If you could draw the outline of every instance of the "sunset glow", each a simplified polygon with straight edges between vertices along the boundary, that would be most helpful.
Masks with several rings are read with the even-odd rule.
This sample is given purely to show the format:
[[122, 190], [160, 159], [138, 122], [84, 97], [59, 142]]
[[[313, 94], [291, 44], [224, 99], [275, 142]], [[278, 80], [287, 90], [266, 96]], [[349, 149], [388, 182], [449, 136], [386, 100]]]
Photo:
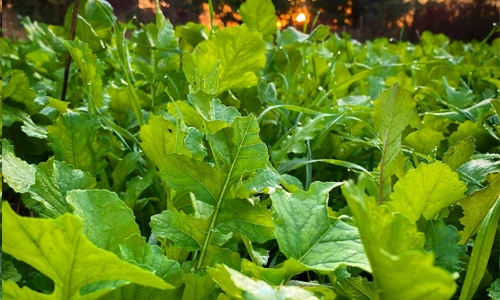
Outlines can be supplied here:
[[295, 20], [300, 23], [306, 21], [306, 15], [304, 13], [300, 13], [296, 16]]

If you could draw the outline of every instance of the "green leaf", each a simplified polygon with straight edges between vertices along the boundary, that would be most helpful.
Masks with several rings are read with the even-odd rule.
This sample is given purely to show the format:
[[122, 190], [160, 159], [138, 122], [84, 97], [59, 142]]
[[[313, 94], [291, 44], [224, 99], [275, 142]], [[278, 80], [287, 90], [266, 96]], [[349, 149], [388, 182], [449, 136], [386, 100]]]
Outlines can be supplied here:
[[354, 278], [348, 278], [344, 279], [339, 283], [342, 287], [344, 292], [348, 295], [349, 299], [354, 299], [359, 300], [363, 299], [376, 300], [380, 299], [377, 294], [375, 289], [373, 283], [369, 282], [366, 278], [360, 277]]
[[487, 214], [482, 222], [475, 240], [467, 271], [462, 289], [459, 300], [468, 300], [472, 299], [485, 273], [492, 250], [493, 242], [494, 244], [500, 218], [500, 197], [497, 197], [496, 201]]
[[204, 125], [208, 133], [214, 133], [225, 127], [229, 124], [233, 122], [236, 117], [240, 116], [238, 110], [233, 107], [227, 107], [221, 103], [220, 99], [214, 99], [214, 97], [201, 91], [195, 94], [190, 93], [188, 96], [189, 101], [192, 103], [196, 110], [202, 117], [204, 121]]
[[[203, 161], [197, 161], [184, 155], [174, 154], [167, 154], [159, 174], [167, 186], [177, 191], [188, 191], [194, 194], [195, 198], [214, 207], [214, 211], [207, 221], [193, 218], [193, 222], [203, 222], [196, 230], [202, 233], [194, 235], [184, 229], [179, 229], [169, 226], [169, 222], [183, 223], [182, 217], [170, 218], [172, 213], [168, 212], [161, 213], [169, 217], [163, 224], [152, 224], [153, 232], [159, 232], [165, 230], [178, 232], [169, 234], [183, 236], [182, 241], [188, 241], [193, 250], [201, 245], [202, 251], [198, 264], [198, 268], [204, 264], [205, 255], [209, 245], [213, 245], [212, 236], [218, 241], [220, 236], [228, 235], [227, 229], [238, 231], [253, 239], [263, 242], [272, 237], [272, 228], [269, 221], [270, 215], [265, 207], [253, 206], [248, 202], [238, 200], [239, 206], [229, 202], [236, 201], [237, 194], [232, 193], [234, 186], [241, 184], [255, 176], [254, 172], [267, 168], [268, 159], [266, 146], [259, 139], [259, 128], [254, 117], [237, 117], [231, 125], [215, 133], [207, 135], [216, 163], [216, 168]], [[198, 239], [201, 235], [205, 237], [202, 245]], [[229, 219], [238, 216], [234, 221]], [[262, 218], [254, 219], [255, 215]], [[221, 230], [226, 232], [217, 232]]]
[[251, 262], [247, 260], [243, 259], [241, 263], [241, 272], [245, 275], [255, 279], [262, 280], [272, 285], [280, 285], [288, 282], [293, 276], [304, 272], [312, 269], [292, 258], [291, 258], [272, 268], [260, 267]]
[[30, 87], [30, 83], [24, 72], [19, 70], [16, 70], [4, 77], [6, 77], [2, 82], [2, 98], [3, 103], [7, 104], [13, 107], [19, 108], [26, 111], [30, 115], [34, 114], [37, 110], [35, 103], [36, 93]]
[[362, 246], [357, 229], [353, 226], [342, 220], [328, 217], [327, 205], [329, 191], [340, 184], [336, 183], [329, 183], [313, 182], [308, 192], [297, 190], [291, 194], [278, 187], [271, 197], [273, 204], [273, 221], [275, 229], [275, 235], [281, 251], [289, 258], [293, 258], [305, 265], [316, 270], [332, 271], [341, 265], [355, 266], [368, 271], [371, 270]]
[[184, 141], [186, 135], [171, 122], [160, 116], [156, 116], [152, 115], [146, 125], [141, 126], [141, 131], [139, 136], [141, 140], [141, 147], [148, 158], [149, 158], [158, 166], [162, 166], [166, 155], [174, 153], [184, 154], [190, 156], [190, 152], [185, 148]]
[[433, 150], [439, 146], [441, 141], [445, 139], [443, 133], [428, 127], [425, 127], [421, 129], [411, 133], [404, 140], [405, 144], [411, 147], [416, 151], [423, 154], [429, 154]]
[[[78, 13], [78, 18], [76, 30], [76, 37], [89, 44], [94, 52], [103, 48], [103, 42], [111, 38], [113, 24], [112, 20], [108, 19], [105, 13], [100, 9], [98, 4], [105, 6], [110, 12], [114, 8], [105, 0], [86, 0], [80, 2]], [[70, 32], [72, 21], [72, 14], [74, 5], [70, 5], [64, 20], [64, 24], [66, 32]]]
[[[2, 250], [16, 258], [31, 265], [53, 280], [55, 284], [54, 292], [50, 295], [43, 295], [25, 287], [21, 289], [11, 281], [4, 285], [3, 294], [3, 299], [69, 299], [90, 298], [92, 294], [85, 296], [80, 296], [80, 291], [85, 285], [95, 282], [106, 280], [125, 280], [147, 286], [165, 289], [173, 287], [153, 274], [128, 263], [122, 261], [112, 253], [98, 248], [90, 242], [81, 232], [81, 224], [77, 217], [70, 215], [64, 215], [54, 220], [24, 218], [16, 215], [6, 201], [2, 203], [4, 233]], [[23, 251], [18, 251], [21, 244]]]
[[489, 150], [496, 141], [488, 132], [483, 126], [482, 122], [474, 122], [470, 120], [466, 120], [465, 122], [459, 124], [457, 130], [452, 133], [449, 137], [449, 141], [450, 145], [455, 144], [459, 141], [471, 136], [475, 138], [476, 142], [475, 144], [478, 151], [485, 152]]
[[181, 247], [187, 250], [192, 251], [201, 250], [210, 224], [210, 220], [197, 219], [190, 215], [187, 215], [183, 212], [178, 212], [174, 210], [164, 210], [161, 214], [152, 216], [150, 225], [154, 234], [159, 237], [163, 238], [167, 238], [173, 242], [177, 247]]
[[184, 53], [182, 64], [183, 70], [190, 85], [190, 93], [198, 93], [200, 90], [212, 95], [216, 94], [220, 85], [218, 73], [218, 67], [220, 60], [215, 54], [208, 52], [201, 52], [198, 47], [191, 53]]
[[443, 77], [443, 84], [449, 103], [459, 108], [466, 108], [473, 104], [475, 100], [475, 96], [472, 90], [470, 90], [468, 86], [461, 80], [461, 84], [456, 89], [451, 86], [450, 85], [445, 77]]
[[500, 278], [498, 279], [497, 279], [492, 283], [490, 288], [487, 289], [489, 293], [488, 294], [488, 295], [491, 299], [496, 300], [500, 299]]
[[249, 28], [253, 28], [257, 30], [263, 34], [265, 40], [268, 41], [272, 38], [272, 35], [276, 34], [277, 29], [276, 25], [277, 19], [274, 4], [269, 0], [247, 0], [240, 6], [239, 10], [242, 20]]
[[6, 280], [5, 281], [9, 280], [15, 282], [17, 282], [22, 279], [22, 275], [20, 274], [19, 273], [12, 261], [8, 260], [4, 257], [3, 256], [1, 265], [2, 267], [2, 280]]
[[114, 169], [112, 173], [113, 183], [113, 189], [118, 190], [121, 185], [125, 180], [127, 176], [135, 170], [138, 161], [142, 155], [141, 153], [137, 152], [130, 152], [121, 159], [120, 160]]
[[[432, 253], [425, 253], [422, 249], [424, 239], [422, 234], [418, 232], [416, 226], [408, 221], [405, 217], [397, 213], [393, 213], [385, 206], [377, 206], [375, 198], [366, 196], [363, 190], [352, 182], [346, 182], [342, 187], [342, 192], [345, 197], [357, 223], [360, 235], [373, 272], [374, 282], [380, 299], [448, 299], [454, 294], [456, 287], [453, 276], [444, 270], [433, 265], [434, 258]], [[400, 237], [404, 237], [405, 242], [394, 246], [393, 241], [397, 241]]]
[[460, 232], [461, 238], [459, 243], [464, 244], [475, 234], [477, 233], [479, 228], [485, 217], [496, 202], [498, 197], [500, 197], [500, 173], [496, 173], [492, 174], [488, 174], [487, 179], [489, 183], [488, 187], [468, 195], [466, 198], [457, 203], [462, 207], [464, 216], [459, 220], [464, 226], [464, 230]]
[[142, 237], [138, 234], [134, 234], [123, 241], [122, 245], [120, 245], [121, 255], [122, 259], [130, 263], [137, 265], [146, 270], [154, 271], [155, 275], [161, 278], [165, 281], [175, 286], [176, 290], [161, 290], [156, 288], [143, 286], [134, 283], [121, 286], [107, 294], [99, 298], [103, 300], [122, 300], [145, 299], [159, 300], [166, 299], [180, 299], [182, 280], [183, 273], [178, 262], [168, 259], [164, 254], [159, 246], [147, 244], [144, 237]]
[[68, 212], [72, 212], [71, 208], [68, 204], [66, 197], [67, 193], [72, 190], [85, 189], [93, 188], [96, 184], [96, 180], [88, 173], [75, 168], [71, 165], [64, 162], [60, 162], [51, 158], [47, 162], [41, 163], [36, 167], [35, 182], [30, 188], [30, 193], [33, 199], [41, 203], [40, 214], [47, 217], [54, 218], [58, 217]]
[[406, 216], [412, 222], [416, 222], [422, 214], [428, 220], [433, 219], [440, 211], [456, 201], [462, 199], [466, 190], [465, 183], [459, 180], [457, 173], [452, 171], [449, 166], [440, 162], [435, 162], [428, 165], [421, 162], [417, 168], [409, 171], [404, 178], [400, 179], [394, 187], [394, 191], [391, 195], [391, 201], [387, 203], [389, 207], [395, 211], [399, 212]]
[[412, 99], [410, 92], [396, 84], [389, 90], [384, 90], [379, 97], [374, 103], [373, 122], [382, 143], [382, 157], [379, 166], [379, 189], [378, 200], [379, 204], [387, 200], [391, 191], [391, 176], [403, 171], [404, 162], [406, 159], [401, 153], [401, 146], [402, 134], [408, 125], [416, 128], [420, 126], [420, 120], [415, 107], [416, 103]]
[[209, 266], [213, 266], [217, 264], [222, 264], [226, 265], [231, 268], [239, 270], [241, 263], [241, 258], [239, 252], [234, 252], [226, 248], [222, 248], [213, 246], [208, 246], [205, 253], [204, 260], [199, 264], [200, 268], [205, 268]]
[[101, 77], [104, 75], [103, 64], [93, 53], [88, 44], [78, 40], [75, 41], [64, 41], [63, 43], [70, 54], [79, 71], [82, 81], [82, 85], [87, 94], [89, 105], [89, 114], [104, 105], [103, 94], [103, 85]]
[[20, 193], [24, 193], [28, 192], [31, 185], [35, 183], [35, 166], [29, 164], [23, 160], [17, 157], [14, 151], [14, 147], [5, 139], [2, 139], [2, 174], [5, 181], [15, 192]]
[[465, 254], [467, 250], [467, 247], [456, 244], [460, 239], [457, 228], [452, 225], [445, 225], [444, 220], [440, 220], [436, 223], [429, 221], [427, 222], [424, 233], [426, 237], [426, 241], [424, 247], [427, 251], [431, 251], [435, 253], [435, 264], [449, 271], [450, 273], [462, 271], [464, 263], [460, 260]]
[[267, 265], [267, 264], [269, 260], [269, 251], [265, 249], [261, 248], [255, 248], [251, 241], [246, 237], [247, 236], [241, 235], [242, 239], [244, 243], [246, 249], [253, 263], [257, 266], [262, 267], [263, 265]]
[[46, 139], [47, 135], [47, 131], [45, 126], [40, 125], [36, 124], [28, 114], [22, 110], [18, 108], [11, 107], [3, 102], [1, 112], [2, 116], [3, 126], [7, 127], [11, 126], [13, 122], [22, 122], [23, 124], [21, 127], [22, 131], [28, 136], [37, 138], [42, 139]]
[[235, 199], [231, 201], [227, 201], [222, 203], [215, 228], [224, 231], [238, 231], [257, 243], [264, 243], [274, 237], [273, 230], [273, 225], [271, 212], [265, 207], [258, 204], [251, 205], [247, 200]]
[[[467, 182], [468, 192], [474, 192], [484, 187], [483, 182], [487, 179], [487, 175], [491, 173], [496, 173], [500, 172], [500, 161], [498, 156], [494, 156], [488, 157], [488, 155], [483, 156], [479, 155], [462, 165], [457, 171], [461, 174], [461, 179]], [[462, 175], [464, 174], [467, 176]]]
[[452, 147], [450, 147], [443, 157], [442, 162], [448, 164], [453, 171], [457, 170], [461, 166], [465, 163], [469, 161], [475, 150], [475, 140], [473, 136], [468, 137], [459, 141]]
[[268, 158], [267, 147], [259, 140], [259, 126], [254, 117], [236, 117], [231, 126], [222, 129], [216, 133], [207, 135], [207, 140], [209, 141], [218, 169], [226, 173], [230, 173], [232, 178], [240, 178], [244, 173], [266, 168]]
[[274, 287], [260, 280], [256, 281], [225, 265], [218, 265], [214, 268], [209, 268], [208, 273], [212, 278], [228, 295], [237, 299], [251, 299], [255, 300], [260, 299], [272, 299], [309, 300], [318, 299], [314, 294], [301, 288], [292, 286], [282, 286]]
[[106, 190], [76, 190], [68, 192], [67, 200], [73, 209], [75, 215], [81, 219], [83, 224], [83, 232], [88, 239], [94, 244], [99, 247], [119, 255], [120, 253], [120, 246], [126, 238], [134, 234], [140, 234], [139, 228], [135, 221], [135, 217], [131, 209], [113, 192]]
[[348, 272], [346, 267], [337, 269], [334, 273], [334, 276], [330, 276], [332, 283], [336, 290], [339, 290], [342, 294], [350, 299], [361, 300], [378, 300], [380, 299], [373, 283], [368, 281], [366, 278], [360, 276], [358, 277], [351, 277], [351, 274]]
[[[256, 85], [258, 80], [255, 72], [264, 67], [266, 62], [265, 51], [265, 44], [262, 38], [262, 34], [254, 29], [249, 29], [245, 24], [227, 28], [215, 32], [209, 39], [198, 44], [193, 53], [184, 55], [183, 64], [187, 63], [187, 68], [184, 67], [184, 71], [189, 82], [193, 84], [197, 78], [208, 82], [206, 84], [208, 88], [204, 91], [210, 94], [218, 94], [229, 89], [244, 88], [250, 87]], [[213, 77], [216, 69], [217, 77]]]
[[100, 125], [98, 119], [92, 119], [87, 115], [68, 112], [59, 116], [53, 125], [48, 127], [48, 138], [51, 143], [50, 145], [54, 151], [54, 158], [59, 161], [64, 161], [74, 166], [78, 169], [88, 172], [92, 175], [95, 176], [104, 170], [106, 164], [105, 157], [109, 149], [109, 139], [99, 136], [99, 132]]
[[184, 274], [183, 279], [184, 284], [185, 282], [185, 287], [183, 295], [181, 300], [203, 300], [208, 299], [208, 296], [217, 288], [216, 284], [208, 274], [203, 274], [205, 275], [199, 276], [194, 273], [187, 273], [189, 274]]
[[224, 178], [222, 172], [215, 170], [209, 164], [202, 161], [197, 161], [184, 155], [172, 154], [166, 156], [160, 172], [161, 178], [166, 182], [168, 186], [178, 191], [186, 190], [191, 192], [195, 195], [197, 199], [205, 203], [215, 206], [223, 190]]
[[121, 198], [128, 204], [137, 200], [143, 191], [144, 192], [153, 182], [153, 177], [155, 176], [156, 172], [152, 170], [148, 170], [150, 171], [143, 177], [139, 176], [133, 178], [127, 182], [126, 186], [126, 191], [120, 194]]
[[301, 153], [305, 153], [307, 149], [305, 141], [313, 139], [316, 135], [316, 132], [322, 130], [325, 125], [323, 121], [325, 117], [321, 115], [315, 118], [307, 120], [304, 125], [297, 126], [290, 135], [286, 136], [285, 140], [282, 140], [276, 150], [271, 150], [271, 156], [273, 160], [274, 164], [279, 164], [287, 161], [288, 159], [287, 154], [290, 153], [300, 154]]

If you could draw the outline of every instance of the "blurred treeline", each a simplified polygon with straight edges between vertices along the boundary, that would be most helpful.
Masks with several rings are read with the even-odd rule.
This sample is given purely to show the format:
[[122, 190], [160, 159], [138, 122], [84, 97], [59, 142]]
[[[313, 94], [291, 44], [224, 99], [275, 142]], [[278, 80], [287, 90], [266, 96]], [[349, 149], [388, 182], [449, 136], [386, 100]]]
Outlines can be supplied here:
[[[435, 33], [443, 33], [452, 39], [467, 41], [484, 39], [492, 28], [492, 24], [500, 20], [499, 0], [362, 0], [273, 0], [278, 14], [289, 19], [284, 25], [302, 25], [294, 23], [292, 12], [306, 11], [310, 14], [309, 23], [313, 20], [319, 11], [318, 22], [330, 26], [333, 30], [346, 31], [354, 37], [361, 40], [370, 39], [383, 36], [412, 41], [417, 41], [421, 32], [429, 30]], [[67, 10], [73, 1], [65, 0], [4, 0], [4, 16], [7, 8], [22, 16], [28, 16], [33, 20], [54, 24], [62, 24]], [[174, 25], [183, 24], [189, 21], [199, 22], [198, 16], [203, 13], [203, 0], [166, 0], [160, 2], [164, 13]], [[146, 23], [154, 20], [153, 11], [148, 5], [152, 5], [155, 0], [108, 0], [115, 9], [115, 13], [123, 22], [135, 16], [138, 22]], [[244, 0], [213, 0], [215, 13], [224, 22], [238, 22], [237, 9]]]

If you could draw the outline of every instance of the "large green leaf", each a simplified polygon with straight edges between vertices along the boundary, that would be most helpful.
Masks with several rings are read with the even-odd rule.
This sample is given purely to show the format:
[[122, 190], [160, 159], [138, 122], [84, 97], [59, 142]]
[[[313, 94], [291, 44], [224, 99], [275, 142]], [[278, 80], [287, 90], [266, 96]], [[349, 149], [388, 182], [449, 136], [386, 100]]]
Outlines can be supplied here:
[[310, 187], [309, 191], [297, 190], [290, 194], [279, 187], [271, 196], [273, 203], [273, 221], [275, 229], [275, 235], [281, 250], [288, 258], [293, 258], [311, 268], [324, 271], [332, 271], [341, 265], [347, 265], [359, 267], [367, 271], [371, 270], [362, 245], [356, 227], [340, 219], [329, 219], [327, 210], [328, 194], [330, 190], [339, 185], [338, 183], [329, 183], [313, 182]]
[[[141, 235], [133, 213], [116, 194], [106, 190], [81, 190], [68, 192], [68, 203], [74, 208], [74, 212], [83, 222], [83, 233], [97, 246], [112, 252], [119, 256], [124, 260], [147, 270], [154, 270], [155, 274], [171, 284], [177, 286], [181, 284], [181, 271], [178, 263], [167, 258], [158, 246], [148, 245]], [[141, 296], [150, 299], [162, 299], [169, 298], [179, 291], [167, 290], [162, 290], [155, 288], [142, 286], [137, 284], [130, 284], [119, 287], [115, 290], [101, 297], [103, 299], [136, 299]], [[97, 284], [96, 289], [100, 288]]]
[[3, 178], [8, 185], [17, 193], [24, 193], [28, 192], [31, 185], [35, 183], [35, 166], [29, 164], [16, 156], [13, 146], [5, 139], [2, 139], [2, 166]]
[[99, 247], [119, 255], [120, 253], [120, 246], [126, 238], [134, 234], [140, 234], [139, 228], [135, 221], [135, 217], [131, 209], [113, 192], [106, 190], [75, 190], [68, 192], [67, 199], [68, 204], [72, 206], [74, 213], [83, 221], [83, 233], [91, 242]]
[[[209, 39], [198, 44], [193, 53], [184, 55], [183, 62], [184, 71], [189, 82], [196, 87], [199, 83], [203, 84], [202, 89], [209, 94], [218, 94], [229, 89], [244, 88], [253, 86], [257, 84], [258, 79], [255, 72], [264, 67], [266, 62], [265, 51], [265, 43], [262, 38], [262, 34], [254, 29], [250, 29], [244, 24], [242, 25], [223, 29], [215, 32]], [[201, 88], [197, 87], [194, 91], [195, 93]]]
[[51, 143], [50, 145], [54, 151], [54, 158], [59, 161], [64, 161], [73, 165], [78, 169], [88, 172], [94, 176], [100, 173], [104, 168], [106, 164], [105, 158], [106, 154], [109, 149], [109, 139], [99, 136], [100, 122], [96, 119], [91, 119], [88, 115], [69, 112], [59, 116], [53, 125], [48, 127], [48, 138]]
[[378, 202], [387, 201], [392, 188], [391, 179], [391, 175], [404, 172], [403, 166], [406, 159], [401, 152], [402, 133], [408, 125], [415, 127], [420, 127], [420, 120], [415, 107], [416, 103], [412, 99], [410, 92], [396, 84], [391, 89], [383, 91], [374, 103], [373, 122], [381, 141], [382, 157], [379, 166], [379, 187]]
[[[70, 215], [64, 215], [54, 220], [49, 220], [20, 217], [14, 213], [7, 202], [2, 202], [3, 218], [3, 245], [2, 250], [16, 258], [31, 265], [53, 280], [55, 285], [54, 292], [47, 296], [25, 287], [21, 289], [14, 283], [9, 281], [3, 288], [3, 299], [87, 299], [95, 297], [93, 294], [81, 295], [80, 290], [88, 284], [105, 280], [125, 280], [147, 286], [163, 289], [172, 288], [172, 286], [153, 274], [138, 267], [122, 261], [112, 253], [98, 248], [94, 245], [82, 234], [81, 223], [77, 217]], [[24, 251], [17, 251], [21, 246]]]
[[241, 15], [242, 20], [249, 28], [253, 28], [257, 30], [263, 34], [265, 40], [269, 40], [275, 34], [277, 30], [276, 23], [277, 19], [274, 6], [271, 0], [246, 0], [240, 7], [239, 12]]
[[237, 299], [268, 299], [311, 300], [318, 299], [314, 294], [299, 287], [291, 286], [282, 286], [274, 287], [263, 281], [258, 280], [254, 280], [225, 265], [218, 265], [214, 268], [209, 268], [208, 272], [214, 281], [229, 295]]
[[[364, 247], [372, 268], [374, 280], [380, 299], [434, 299], [438, 300], [451, 298], [457, 288], [452, 275], [444, 270], [434, 266], [434, 257], [432, 253], [425, 253], [423, 249], [424, 235], [418, 232], [415, 225], [411, 223], [404, 217], [397, 213], [392, 213], [386, 206], [377, 206], [375, 198], [366, 196], [363, 190], [352, 182], [346, 182], [342, 187], [342, 191], [355, 218]], [[393, 243], [399, 239], [394, 237], [405, 237], [405, 243]]]
[[40, 214], [47, 217], [55, 218], [72, 211], [71, 207], [68, 205], [66, 197], [67, 193], [72, 190], [93, 188], [97, 181], [88, 173], [75, 168], [71, 165], [64, 162], [60, 162], [51, 158], [47, 162], [41, 163], [36, 167], [35, 182], [30, 188], [30, 193], [33, 199], [41, 203]]
[[[248, 201], [238, 200], [238, 189], [245, 186], [245, 182], [255, 177], [257, 171], [266, 169], [268, 159], [266, 146], [259, 140], [259, 128], [254, 117], [237, 117], [229, 126], [207, 137], [216, 161], [215, 167], [203, 161], [198, 161], [185, 155], [173, 154], [166, 155], [159, 174], [169, 188], [179, 191], [189, 191], [200, 201], [213, 206], [214, 212], [206, 219], [199, 219], [192, 216], [179, 214], [173, 211], [166, 211], [160, 215], [154, 216], [151, 225], [154, 233], [161, 237], [167, 237], [175, 242], [189, 245], [191, 250], [201, 249], [202, 253], [198, 263], [198, 267], [204, 265], [205, 254], [210, 245], [221, 245], [217, 242], [229, 237], [230, 231], [239, 231], [254, 241], [264, 242], [272, 238], [273, 232], [270, 213], [264, 206], [253, 205]], [[196, 227], [188, 230], [185, 220], [190, 220]]]
[[415, 222], [423, 215], [428, 220], [433, 219], [440, 211], [456, 201], [462, 199], [466, 190], [466, 186], [464, 182], [460, 181], [456, 172], [451, 171], [449, 166], [440, 162], [435, 162], [428, 165], [424, 163], [419, 164], [417, 168], [409, 171], [404, 178], [400, 179], [394, 187], [394, 191], [391, 195], [391, 200], [388, 204], [393, 210], [401, 213], [407, 217], [410, 221]]
[[489, 183], [488, 187], [469, 195], [458, 203], [462, 207], [464, 216], [459, 220], [465, 227], [460, 233], [461, 237], [460, 244], [465, 244], [473, 235], [477, 233], [481, 224], [491, 208], [500, 196], [500, 173], [496, 173], [492, 174], [488, 174], [487, 179]]

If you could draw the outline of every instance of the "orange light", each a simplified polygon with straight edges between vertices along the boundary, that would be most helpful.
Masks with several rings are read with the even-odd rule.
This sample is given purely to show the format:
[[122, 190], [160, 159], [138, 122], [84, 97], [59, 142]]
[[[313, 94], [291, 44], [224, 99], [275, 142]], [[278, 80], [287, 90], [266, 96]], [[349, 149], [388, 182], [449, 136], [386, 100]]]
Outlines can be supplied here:
[[303, 13], [299, 13], [296, 18], [296, 21], [300, 23], [306, 21], [306, 15]]

